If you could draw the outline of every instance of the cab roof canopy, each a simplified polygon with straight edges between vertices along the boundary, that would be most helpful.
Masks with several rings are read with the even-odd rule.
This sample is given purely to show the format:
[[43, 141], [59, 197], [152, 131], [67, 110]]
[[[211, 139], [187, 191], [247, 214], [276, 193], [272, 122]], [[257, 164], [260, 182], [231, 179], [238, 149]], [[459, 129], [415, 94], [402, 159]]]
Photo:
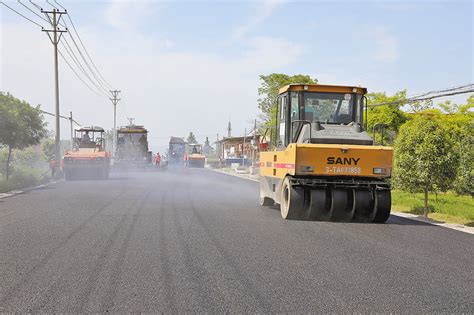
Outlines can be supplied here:
[[367, 93], [367, 89], [363, 87], [351, 86], [330, 85], [314, 84], [291, 84], [281, 87], [279, 90], [279, 94], [282, 94], [286, 92], [293, 91], [306, 91], [310, 92], [343, 93], [350, 93], [365, 94]]
[[85, 127], [81, 126], [74, 129], [78, 132], [87, 132], [85, 131], [92, 132], [104, 132], [104, 129], [102, 127], [96, 126]]
[[144, 126], [134, 125], [130, 125], [128, 126], [123, 126], [118, 129], [118, 133], [148, 133], [147, 129], [144, 128]]

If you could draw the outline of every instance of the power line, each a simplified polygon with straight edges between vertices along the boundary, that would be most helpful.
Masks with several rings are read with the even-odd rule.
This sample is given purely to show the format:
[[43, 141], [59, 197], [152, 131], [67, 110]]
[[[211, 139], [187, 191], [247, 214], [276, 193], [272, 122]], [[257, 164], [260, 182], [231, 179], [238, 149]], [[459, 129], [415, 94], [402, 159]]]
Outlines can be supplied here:
[[[405, 104], [414, 103], [422, 101], [431, 100], [437, 98], [469, 93], [474, 93], [474, 84], [470, 84], [457, 88], [446, 89], [444, 93], [440, 93], [436, 95], [424, 97], [414, 97], [403, 100], [390, 102], [380, 103], [368, 105], [368, 107], [375, 107], [393, 105]], [[434, 92], [430, 92], [426, 93], [420, 95], [422, 96], [427, 95], [434, 94]], [[460, 90], [462, 91], [455, 91]]]
[[[55, 114], [45, 111], [40, 109], [40, 112], [44, 114], [46, 114], [50, 116], [55, 116]], [[59, 116], [59, 117], [70, 121], [71, 119], [71, 118], [66, 116], [60, 115]], [[72, 119], [72, 120], [76, 125], [81, 126], [80, 122], [79, 124], [75, 119]]]
[[99, 94], [90, 87], [78, 74], [67, 60], [61, 52], [59, 49], [58, 52], [59, 53], [61, 57], [73, 72], [80, 81], [92, 92], [98, 96], [102, 96]]
[[107, 95], [108, 93], [107, 89], [102, 85], [102, 84], [97, 77], [89, 64], [85, 58], [81, 50], [74, 39], [74, 38], [69, 32], [69, 35], [76, 49], [84, 62], [86, 66], [89, 70], [92, 75], [93, 75], [97, 82], [100, 86], [105, 92]]
[[2, 4], [9, 9], [30, 22], [44, 29], [44, 27], [38, 23], [27, 17], [21, 13], [9, 6], [2, 1], [0, 1], [0, 4]]
[[38, 17], [44, 21], [48, 23], [50, 23], [50, 21], [49, 21], [45, 18], [31, 9], [31, 8], [23, 3], [19, 0], [18, 0], [18, 4], [19, 3], [23, 6], [28, 10]]
[[[96, 79], [101, 83], [103, 82], [109, 89], [112, 89], [112, 85], [110, 85], [101, 73], [91, 57], [85, 45], [80, 36], [70, 15], [68, 13], [68, 18], [71, 25], [77, 37], [80, 44], [93, 67], [98, 76], [99, 77], [95, 76], [95, 73], [94, 73], [91, 68], [91, 71]], [[64, 9], [64, 8], [59, 2], [55, 0], [54, 2], [59, 6]], [[68, 24], [65, 21], [66, 25]], [[102, 83], [101, 86], [103, 86]], [[101, 80], [98, 79], [100, 78]]]
[[96, 71], [99, 76], [105, 84], [106, 85], [110, 88], [112, 88], [112, 87], [105, 79], [101, 73], [98, 69], [96, 65], [92, 59], [81, 38], [76, 28], [74, 23], [73, 23], [72, 19], [69, 14], [68, 17], [68, 18], [79, 41], [92, 65]]
[[98, 92], [103, 94], [102, 95], [109, 97], [108, 96], [108, 95], [104, 93], [101, 89], [89, 75], [85, 70], [77, 57], [66, 39], [65, 37], [64, 40], [65, 44], [63, 44], [63, 46], [68, 54], [76, 65], [93, 85], [97, 88]]

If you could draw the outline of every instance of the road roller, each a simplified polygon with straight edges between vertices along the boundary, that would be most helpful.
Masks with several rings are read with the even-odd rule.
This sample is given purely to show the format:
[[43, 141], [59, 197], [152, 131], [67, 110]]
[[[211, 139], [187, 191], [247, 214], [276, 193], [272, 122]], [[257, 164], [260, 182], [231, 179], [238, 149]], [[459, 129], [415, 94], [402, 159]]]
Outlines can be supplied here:
[[273, 206], [279, 203], [282, 219], [348, 222], [384, 223], [389, 218], [391, 207], [391, 190], [389, 181], [392, 171], [393, 148], [385, 146], [376, 146], [366, 130], [364, 115], [367, 111], [366, 88], [354, 86], [344, 86], [313, 84], [292, 84], [280, 88], [274, 126], [268, 129], [262, 139], [263, 143], [269, 141], [268, 150], [260, 153], [260, 205], [265, 206]]

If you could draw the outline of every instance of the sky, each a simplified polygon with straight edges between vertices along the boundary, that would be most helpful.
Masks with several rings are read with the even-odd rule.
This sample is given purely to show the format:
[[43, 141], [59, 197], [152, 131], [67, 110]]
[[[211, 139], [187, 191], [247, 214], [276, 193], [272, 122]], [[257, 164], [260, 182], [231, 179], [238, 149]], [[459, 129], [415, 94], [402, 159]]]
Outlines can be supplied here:
[[[207, 135], [212, 141], [227, 134], [227, 122], [232, 122], [232, 135], [243, 135], [245, 128], [250, 129], [259, 113], [257, 106], [259, 75], [272, 73], [307, 74], [325, 84], [361, 85], [368, 88], [369, 92], [395, 92], [407, 88], [408, 95], [474, 83], [474, 6], [472, 1], [463, 0], [443, 1], [269, 1], [59, 1], [68, 11], [86, 48], [103, 77], [115, 89], [122, 90], [117, 110], [118, 125], [127, 125], [127, 117], [134, 117], [136, 123], [148, 128], [151, 150], [164, 151], [170, 136], [186, 137], [191, 130], [202, 143]], [[47, 36], [39, 27], [0, 5], [0, 90], [54, 113], [54, 84], [53, 47]], [[110, 130], [113, 125], [113, 106], [107, 97], [94, 93], [79, 80], [64, 62], [59, 59], [60, 111], [65, 116], [72, 110], [75, 120], [84, 125], [98, 125]], [[39, 24], [47, 24], [16, 1], [3, 1]], [[62, 120], [61, 138], [69, 138], [69, 122]], [[52, 9], [44, 0], [34, 2], [45, 9]], [[45, 117], [51, 130], [55, 126], [51, 117]], [[36, 8], [27, 1], [23, 2], [36, 12]], [[463, 103], [465, 96], [452, 99]], [[74, 44], [66, 34], [67, 43]]]

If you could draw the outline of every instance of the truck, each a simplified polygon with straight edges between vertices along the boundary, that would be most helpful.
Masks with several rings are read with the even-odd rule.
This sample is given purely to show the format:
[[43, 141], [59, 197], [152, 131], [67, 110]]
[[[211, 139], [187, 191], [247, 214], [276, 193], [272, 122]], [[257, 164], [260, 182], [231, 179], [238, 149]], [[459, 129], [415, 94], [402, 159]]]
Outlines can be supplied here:
[[168, 166], [173, 167], [183, 167], [185, 164], [186, 147], [187, 143], [185, 142], [183, 138], [177, 137], [171, 136], [173, 137], [170, 137], [168, 153]]
[[114, 165], [120, 167], [124, 167], [145, 166], [152, 163], [152, 154], [149, 150], [147, 137], [148, 133], [144, 126], [134, 125], [120, 127], [117, 131], [117, 145], [114, 160]]

